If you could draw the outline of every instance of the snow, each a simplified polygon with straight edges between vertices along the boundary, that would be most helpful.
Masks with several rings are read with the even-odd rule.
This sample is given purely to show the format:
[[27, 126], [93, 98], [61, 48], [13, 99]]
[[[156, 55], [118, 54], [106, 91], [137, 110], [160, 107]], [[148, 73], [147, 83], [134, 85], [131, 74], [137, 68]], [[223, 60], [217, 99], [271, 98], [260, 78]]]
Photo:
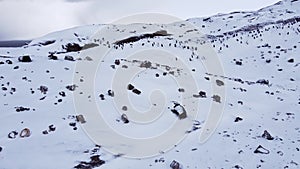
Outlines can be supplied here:
[[[73, 168], [83, 161], [88, 162], [97, 154], [106, 163], [89, 168], [169, 168], [173, 160], [179, 162], [181, 168], [300, 168], [300, 134], [299, 121], [300, 99], [299, 88], [300, 18], [299, 1], [285, 0], [257, 11], [215, 15], [209, 18], [193, 18], [186, 21], [166, 25], [144, 24], [122, 25], [89, 25], [52, 33], [34, 40], [26, 46], [17, 48], [0, 48], [0, 82], [1, 86], [0, 97], [0, 169], [39, 168]], [[119, 138], [108, 132], [112, 129], [124, 136], [137, 139], [157, 137], [171, 131], [169, 139], [148, 143], [146, 148], [134, 142], [126, 142], [118, 148]], [[164, 30], [173, 35], [142, 39], [114, 48], [113, 42], [130, 37], [154, 32]], [[199, 137], [210, 116], [218, 126], [206, 142], [200, 143]], [[69, 43], [75, 43], [81, 46], [93, 43], [99, 45], [90, 48], [69, 52], [62, 48]], [[211, 69], [208, 63], [218, 64], [212, 60], [213, 56], [217, 57], [223, 70]], [[18, 135], [26, 127], [32, 132], [29, 137], [22, 138]], [[100, 118], [105, 120], [101, 124], [102, 128], [94, 128], [93, 132], [88, 131]], [[29, 55], [32, 60], [30, 63], [20, 62], [17, 57]], [[208, 113], [212, 107], [222, 108], [221, 114]], [[183, 108], [187, 111], [187, 118], [181, 119], [174, 112], [184, 112]], [[87, 122], [81, 124], [75, 117], [81, 113]], [[271, 134], [273, 141], [262, 137], [265, 130]], [[127, 89], [128, 83], [132, 84], [141, 94]], [[130, 123], [124, 123], [121, 117], [122, 113], [126, 113]], [[13, 131], [19, 132], [15, 139], [7, 137]], [[52, 53], [59, 60], [52, 60], [47, 57]], [[76, 61], [64, 60], [65, 56], [72, 56]], [[199, 91], [205, 91], [206, 97], [198, 97]], [[65, 87], [76, 84], [74, 92]], [[44, 93], [39, 90], [42, 85], [49, 89]], [[139, 118], [152, 117], [143, 124]], [[249, 30], [245, 29], [257, 24], [262, 25]], [[17, 111], [18, 107], [30, 108], [23, 111]], [[146, 66], [144, 60], [151, 61], [151, 66]], [[134, 111], [142, 111], [142, 115], [134, 115]], [[102, 138], [92, 138], [93, 134], [99, 134]], [[198, 50], [206, 53], [197, 53], [193, 45], [197, 46]], [[131, 71], [140, 71], [134, 77]], [[102, 112], [96, 116], [92, 112], [97, 111]], [[108, 90], [114, 91], [114, 95], [109, 94]], [[51, 124], [55, 127], [54, 131], [50, 129]], [[191, 27], [199, 30], [190, 31]], [[209, 55], [209, 50], [216, 53]], [[108, 51], [104, 57], [100, 55]], [[182, 104], [178, 108], [175, 103]], [[171, 139], [178, 135], [179, 139]], [[138, 156], [132, 158], [131, 153]], [[219, 103], [217, 97], [221, 95]], [[156, 53], [153, 51], [166, 51]]]

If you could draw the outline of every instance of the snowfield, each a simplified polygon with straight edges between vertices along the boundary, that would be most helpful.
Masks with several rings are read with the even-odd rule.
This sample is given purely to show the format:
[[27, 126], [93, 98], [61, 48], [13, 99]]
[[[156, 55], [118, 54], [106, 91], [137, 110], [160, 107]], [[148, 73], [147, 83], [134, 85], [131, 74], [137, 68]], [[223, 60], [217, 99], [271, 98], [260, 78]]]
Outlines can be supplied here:
[[[74, 168], [87, 169], [98, 168], [102, 169], [171, 168], [175, 169], [230, 168], [300, 168], [300, 7], [300, 0], [283, 0], [271, 6], [252, 12], [236, 12], [203, 18], [194, 18], [170, 24], [92, 25], [79, 27], [52, 33], [34, 40], [27, 46], [0, 48], [0, 169], [33, 169]], [[110, 132], [112, 131], [131, 138], [148, 140], [144, 146], [129, 139], [125, 142]], [[151, 142], [151, 137], [158, 137], [167, 133], [166, 137], [156, 142]], [[207, 138], [201, 143], [201, 132]], [[139, 122], [146, 119], [145, 123]]]

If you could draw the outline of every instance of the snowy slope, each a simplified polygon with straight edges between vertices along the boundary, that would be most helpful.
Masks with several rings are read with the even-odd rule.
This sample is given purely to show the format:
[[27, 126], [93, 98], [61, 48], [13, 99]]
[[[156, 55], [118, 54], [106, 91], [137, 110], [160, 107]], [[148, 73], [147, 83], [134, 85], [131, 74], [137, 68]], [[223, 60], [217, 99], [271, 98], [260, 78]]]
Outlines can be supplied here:
[[[173, 160], [179, 162], [181, 168], [300, 168], [300, 122], [299, 118], [300, 102], [299, 82], [300, 78], [300, 0], [284, 0], [263, 9], [251, 12], [236, 12], [229, 14], [220, 14], [207, 18], [194, 18], [181, 22], [165, 25], [134, 24], [130, 25], [93, 25], [74, 28], [50, 34], [32, 41], [29, 45], [19, 48], [0, 48], [0, 82], [1, 86], [0, 97], [0, 169], [67, 168], [122, 168], [169, 168]], [[75, 117], [83, 112], [76, 111], [76, 97], [90, 77], [82, 76], [78, 65], [96, 62], [97, 58], [87, 55], [101, 47], [109, 49], [110, 53], [102, 59], [94, 79], [95, 87], [94, 93], [90, 96], [83, 94], [86, 99], [95, 99], [97, 104], [103, 112], [103, 117], [110, 126], [122, 134], [134, 137], [150, 137], [165, 131], [180, 119], [170, 110], [176, 101], [193, 99], [199, 103], [197, 119], [187, 118], [192, 124], [183, 141], [175, 145], [170, 150], [148, 158], [128, 158], [117, 153], [109, 153], [104, 145], [96, 145], [87, 135], [82, 127], [90, 122], [85, 115], [86, 123], [82, 124]], [[166, 105], [163, 110], [164, 114], [154, 123], [146, 125], [139, 125], [129, 120], [128, 124], [123, 122], [121, 117], [114, 108], [113, 102], [118, 96], [118, 92], [114, 97], [109, 93], [115, 72], [123, 67], [136, 68], [143, 70], [131, 83], [143, 93], [139, 95], [130, 91], [125, 91], [129, 96], [132, 104], [140, 111], [147, 111], [150, 105], [148, 97], [153, 89], [160, 89], [166, 93]], [[171, 71], [162, 72], [163, 65], [152, 68], [141, 66], [145, 60], [130, 60], [129, 55], [141, 49], [153, 49], [170, 51], [176, 54], [187, 66], [198, 85], [198, 91], [204, 91], [206, 97], [191, 96], [183, 97], [190, 89], [184, 88], [184, 93], [174, 82], [173, 76], [177, 78], [184, 77], [187, 72], [181, 71], [171, 73]], [[215, 132], [205, 143], [199, 144], [199, 135], [204, 126], [210, 106], [216, 102], [211, 84], [215, 84], [216, 79], [225, 88], [226, 97], [220, 99], [224, 106], [222, 118]], [[200, 64], [210, 59], [199, 55], [191, 44], [201, 47], [209, 44], [215, 52], [223, 67], [223, 74], [211, 74]], [[172, 35], [143, 38], [137, 41], [114, 46], [116, 41], [130, 37], [135, 37], [155, 32], [165, 30]], [[21, 62], [19, 56], [27, 56], [31, 57], [31, 62]], [[29, 137], [19, 137], [26, 134], [26, 127], [31, 131]], [[77, 73], [82, 81], [76, 81]], [[109, 28], [105, 35], [103, 28]], [[191, 23], [194, 31], [186, 23]], [[107, 36], [116, 34], [118, 38]], [[73, 92], [72, 88], [74, 83], [76, 87]], [[74, 43], [79, 45], [68, 45]]]

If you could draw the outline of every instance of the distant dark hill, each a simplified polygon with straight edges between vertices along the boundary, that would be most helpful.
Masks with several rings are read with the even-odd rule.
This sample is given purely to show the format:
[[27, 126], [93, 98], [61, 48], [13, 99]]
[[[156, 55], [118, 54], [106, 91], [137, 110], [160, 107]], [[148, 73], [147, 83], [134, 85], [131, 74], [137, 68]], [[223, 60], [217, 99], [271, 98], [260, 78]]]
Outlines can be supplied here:
[[0, 41], [0, 47], [21, 47], [31, 42], [31, 40], [14, 40], [10, 41]]

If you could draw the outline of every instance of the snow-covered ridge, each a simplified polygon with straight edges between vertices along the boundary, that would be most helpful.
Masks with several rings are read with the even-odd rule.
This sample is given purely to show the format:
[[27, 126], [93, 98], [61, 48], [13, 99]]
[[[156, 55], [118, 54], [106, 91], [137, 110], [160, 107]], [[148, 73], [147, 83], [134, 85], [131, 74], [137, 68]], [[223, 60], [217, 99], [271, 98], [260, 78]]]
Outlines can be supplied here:
[[[89, 25], [52, 33], [36, 39], [28, 45], [17, 48], [0, 48], [0, 165], [0, 169], [39, 168], [51, 169], [56, 168], [98, 169], [125, 168], [169, 169], [206, 168], [299, 168], [300, 162], [300, 113], [300, 76], [299, 72], [300, 66], [300, 0], [285, 0], [265, 8], [250, 12], [235, 12], [228, 14], [220, 14], [210, 17], [189, 19], [185, 21], [165, 25], [151, 24], [116, 25]], [[91, 122], [83, 112], [76, 112], [74, 105], [74, 95], [81, 92], [87, 102], [94, 98], [103, 112], [103, 116], [113, 129], [129, 136], [150, 137], [170, 128], [177, 120], [191, 120], [191, 126], [183, 133], [186, 137], [182, 142], [172, 145], [172, 150], [157, 152], [158, 156], [138, 159], [123, 158], [124, 154], [108, 152], [103, 145], [96, 145], [86, 134], [80, 126]], [[136, 68], [142, 71], [124, 89], [131, 99], [132, 104], [138, 109], [145, 110], [149, 107], [148, 97], [153, 89], [158, 88], [166, 93], [166, 106], [163, 114], [155, 123], [139, 126], [126, 113], [127, 107], [122, 107], [124, 114], [116, 113], [112, 103], [119, 95], [110, 83], [118, 70], [126, 71], [127, 68]], [[172, 52], [187, 65], [187, 72], [181, 67], [172, 67], [170, 63], [163, 64], [153, 63], [146, 59], [133, 59], [128, 56], [141, 49], [152, 49]], [[199, 102], [199, 114], [196, 119], [190, 119], [190, 113], [183, 111], [186, 107], [179, 98], [190, 90], [173, 82], [178, 77], [185, 77], [186, 74], [192, 74], [200, 90], [184, 98]], [[211, 103], [224, 103], [223, 116], [216, 131], [205, 144], [199, 144], [199, 134], [203, 129]], [[102, 58], [97, 75], [94, 79], [95, 91], [92, 95], [86, 94], [81, 87], [91, 78], [82, 73], [76, 66], [81, 63], [94, 65], [98, 57], [87, 55], [100, 48], [110, 50], [107, 56]], [[205, 45], [211, 46], [223, 66], [224, 74], [214, 74], [207, 71], [201, 64], [210, 57], [196, 52]], [[215, 94], [211, 88], [211, 84], [226, 89], [226, 98]], [[104, 27], [110, 33], [114, 34], [117, 38], [110, 38], [105, 34], [101, 34]], [[74, 75], [78, 75], [78, 81], [74, 80]]]

